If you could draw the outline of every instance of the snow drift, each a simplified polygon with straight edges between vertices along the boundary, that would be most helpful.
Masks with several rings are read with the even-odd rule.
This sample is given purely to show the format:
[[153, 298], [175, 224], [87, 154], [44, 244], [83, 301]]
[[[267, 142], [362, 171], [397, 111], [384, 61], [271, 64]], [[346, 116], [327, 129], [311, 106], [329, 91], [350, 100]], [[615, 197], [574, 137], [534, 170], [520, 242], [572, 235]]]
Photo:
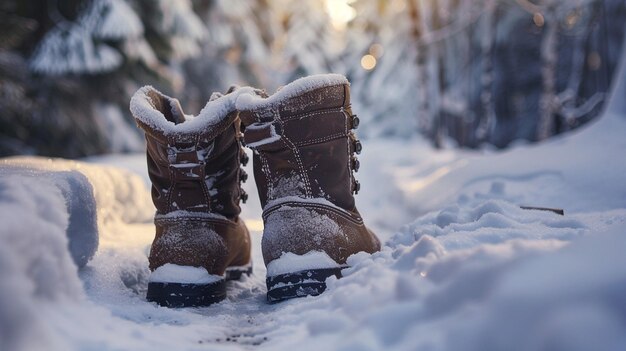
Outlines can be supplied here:
[[133, 208], [132, 196], [141, 191], [143, 201], [146, 194], [142, 180], [124, 171], [101, 167], [95, 167], [76, 162], [35, 158], [12, 158], [3, 160], [0, 164], [0, 218], [2, 222], [0, 229], [0, 274], [4, 277], [0, 282], [0, 349], [7, 350], [53, 349], [67, 347], [62, 339], [53, 332], [50, 323], [40, 316], [42, 306], [74, 304], [86, 301], [82, 284], [78, 276], [78, 269], [85, 266], [97, 251], [99, 240], [99, 230], [105, 230], [111, 221], [123, 221], [127, 219], [148, 218], [147, 213], [140, 214], [142, 207]]

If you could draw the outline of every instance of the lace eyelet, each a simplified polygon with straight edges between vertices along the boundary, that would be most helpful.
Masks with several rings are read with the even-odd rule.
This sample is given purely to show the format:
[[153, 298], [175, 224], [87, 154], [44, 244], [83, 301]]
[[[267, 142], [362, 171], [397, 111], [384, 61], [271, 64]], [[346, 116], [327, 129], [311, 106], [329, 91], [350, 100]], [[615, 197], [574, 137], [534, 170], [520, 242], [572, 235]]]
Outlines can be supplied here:
[[353, 115], [351, 116], [352, 120], [352, 129], [356, 130], [359, 126], [360, 124], [360, 120], [357, 115]]
[[360, 141], [359, 140], [355, 140], [354, 145], [354, 151], [356, 154], [360, 154], [362, 150], [362, 145]]
[[245, 153], [242, 153], [240, 160], [241, 165], [246, 166], [248, 164], [249, 160], [249, 156], [244, 152]]

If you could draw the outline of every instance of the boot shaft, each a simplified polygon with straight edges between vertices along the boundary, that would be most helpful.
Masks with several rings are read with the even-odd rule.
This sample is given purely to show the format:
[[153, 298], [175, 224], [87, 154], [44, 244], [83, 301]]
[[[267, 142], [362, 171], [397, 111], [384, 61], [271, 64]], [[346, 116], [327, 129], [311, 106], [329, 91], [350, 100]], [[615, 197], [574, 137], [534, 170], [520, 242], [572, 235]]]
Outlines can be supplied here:
[[285, 200], [316, 199], [329, 202], [333, 205], [358, 216], [353, 195], [360, 187], [353, 174], [358, 168], [358, 161], [355, 154], [360, 152], [360, 144], [352, 131], [358, 126], [358, 120], [351, 111], [349, 84], [344, 77], [336, 75], [325, 75], [323, 80], [306, 78], [289, 85], [270, 97], [265, 99], [251, 95], [244, 95], [238, 99], [237, 104], [243, 124], [245, 145], [254, 150], [254, 173], [262, 205], [266, 210], [274, 203]]
[[234, 220], [240, 213], [239, 201], [244, 194], [240, 187], [240, 180], [245, 179], [246, 175], [239, 167], [243, 152], [239, 140], [239, 120], [231, 97], [222, 97], [208, 103], [198, 117], [186, 117], [177, 100], [162, 94], [151, 88], [143, 88], [133, 98], [133, 110], [138, 126], [145, 131], [147, 146], [148, 172], [152, 183], [152, 198], [157, 210], [157, 216], [180, 211], [193, 214], [217, 214]]

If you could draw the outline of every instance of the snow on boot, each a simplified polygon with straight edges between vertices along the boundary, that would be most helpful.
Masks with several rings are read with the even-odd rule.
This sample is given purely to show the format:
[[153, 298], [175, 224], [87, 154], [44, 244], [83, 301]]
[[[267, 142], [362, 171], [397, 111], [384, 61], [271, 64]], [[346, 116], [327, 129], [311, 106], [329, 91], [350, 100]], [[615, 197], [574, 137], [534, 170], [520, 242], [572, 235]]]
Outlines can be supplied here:
[[234, 106], [235, 94], [216, 95], [196, 117], [184, 115], [178, 100], [164, 95], [150, 86], [139, 89], [132, 98], [130, 108], [139, 127], [144, 130], [147, 143], [148, 172], [152, 183], [152, 199], [157, 210], [155, 215], [156, 235], [150, 250], [149, 265], [152, 272], [148, 286], [147, 299], [169, 307], [203, 306], [223, 300], [226, 296], [225, 281], [229, 279], [237, 279], [244, 273], [251, 274], [250, 240], [248, 231], [240, 217], [240, 198], [245, 200], [246, 196], [239, 184], [246, 176], [240, 168], [240, 160], [244, 154], [239, 139], [240, 120]]
[[295, 297], [321, 294], [326, 288], [325, 280], [332, 275], [339, 277], [348, 257], [360, 251], [372, 253], [380, 249], [380, 241], [365, 225], [355, 205], [354, 194], [359, 191], [359, 184], [352, 173], [358, 171], [359, 163], [355, 155], [361, 152], [361, 145], [352, 130], [358, 126], [358, 118], [351, 113], [349, 83], [344, 76], [331, 74], [306, 77], [287, 85], [271, 96], [266, 98], [253, 94], [241, 94], [236, 101], [243, 127], [245, 145], [253, 149], [254, 174], [263, 210], [264, 230], [262, 242], [262, 251], [267, 270], [267, 299], [272, 302]]

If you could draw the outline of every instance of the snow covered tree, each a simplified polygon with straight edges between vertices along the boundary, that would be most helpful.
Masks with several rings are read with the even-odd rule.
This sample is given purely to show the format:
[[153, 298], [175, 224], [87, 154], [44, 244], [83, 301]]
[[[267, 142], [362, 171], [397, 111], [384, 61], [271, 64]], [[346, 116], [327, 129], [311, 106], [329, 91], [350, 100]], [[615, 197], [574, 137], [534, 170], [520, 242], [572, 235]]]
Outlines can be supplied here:
[[278, 24], [272, 16], [271, 5], [266, 1], [228, 0], [202, 1], [195, 3], [195, 8], [202, 21], [206, 24], [206, 35], [201, 44], [201, 55], [186, 62], [184, 68], [187, 78], [184, 102], [194, 110], [198, 111], [208, 100], [213, 92], [223, 91], [233, 84], [266, 87], [276, 86], [275, 77], [270, 73], [271, 55], [271, 46], [277, 31]]
[[333, 29], [330, 18], [324, 8], [324, 2], [317, 0], [302, 0], [298, 1], [280, 0], [272, 0], [272, 6], [282, 25], [281, 31], [274, 44], [274, 49], [280, 60], [281, 71], [285, 82], [304, 76], [332, 71], [335, 63], [342, 48], [337, 40], [337, 32]]
[[[357, 103], [363, 104], [376, 127], [365, 126], [366, 134], [407, 135], [407, 129], [396, 128], [417, 121], [417, 128], [437, 145], [442, 145], [442, 136], [447, 136], [460, 146], [477, 147], [486, 142], [503, 148], [515, 139], [542, 140], [556, 133], [576, 127], [597, 115], [608, 87], [608, 80], [617, 60], [615, 51], [621, 44], [626, 8], [621, 0], [550, 0], [536, 1], [520, 0], [500, 1], [494, 0], [388, 1], [382, 2], [358, 0], [350, 3], [357, 11], [357, 16], [348, 27], [349, 43], [343, 61], [352, 62], [353, 68], [346, 70], [352, 79]], [[353, 55], [366, 57], [369, 44], [378, 43], [385, 48], [383, 57], [376, 57], [375, 67], [370, 70], [357, 69]], [[394, 88], [401, 82], [406, 83], [412, 97], [405, 99], [403, 90]], [[398, 99], [412, 108], [396, 115]], [[387, 10], [395, 5], [403, 9], [400, 13]], [[391, 77], [390, 82], [375, 78], [381, 72], [383, 77]], [[396, 52], [400, 55], [388, 61]], [[377, 100], [373, 96], [385, 98]]]
[[31, 123], [31, 114], [36, 108], [36, 102], [29, 94], [31, 83], [28, 78], [28, 68], [26, 60], [20, 52], [19, 47], [36, 28], [36, 21], [16, 14], [14, 9], [16, 5], [15, 1], [6, 1], [0, 4], [0, 128], [0, 155], [24, 152], [32, 152], [33, 147], [28, 145], [25, 141], [30, 138], [32, 132], [29, 127]]
[[[186, 59], [199, 54], [200, 42], [205, 34], [205, 27], [193, 10], [190, 0], [38, 0], [31, 2], [4, 1], [1, 9], [12, 18], [23, 18], [38, 26], [11, 57], [21, 59], [23, 70], [13, 70], [23, 73], [23, 105], [33, 109], [20, 111], [20, 117], [29, 122], [18, 138], [13, 137], [11, 144], [23, 143], [31, 146], [35, 153], [72, 157], [105, 152], [119, 152], [141, 149], [141, 139], [128, 112], [128, 97], [139, 85], [152, 84], [172, 93], [182, 91], [184, 76], [179, 65]], [[19, 153], [18, 147], [2, 147], [3, 153]], [[19, 33], [17, 26], [10, 26], [10, 33]], [[7, 124], [16, 124], [7, 118]]]
[[352, 84], [353, 103], [357, 112], [365, 122], [359, 130], [359, 135], [363, 137], [386, 136], [390, 135], [408, 137], [415, 134], [418, 127], [416, 115], [423, 112], [419, 107], [424, 101], [419, 97], [423, 90], [420, 85], [417, 62], [419, 52], [416, 44], [413, 40], [413, 22], [406, 2], [401, 0], [387, 1], [357, 1], [352, 4], [356, 11], [357, 15], [347, 28], [347, 45], [342, 62]]
[[188, 83], [185, 89], [185, 102], [194, 110], [198, 110], [203, 106], [214, 91], [223, 91], [233, 84], [258, 86], [271, 91], [299, 77], [317, 73], [324, 73], [334, 71], [342, 48], [339, 44], [339, 33], [332, 28], [329, 16], [324, 10], [324, 2], [317, 0], [298, 1], [272, 0], [252, 1], [240, 0], [219, 0], [215, 1], [198, 1], [193, 5], [207, 27], [207, 36], [202, 42], [202, 55], [198, 58], [187, 61], [184, 66]]
[[114, 49], [101, 41], [108, 40], [122, 41], [128, 38], [135, 38], [143, 34], [143, 27], [140, 20], [130, 6], [124, 0], [91, 0], [81, 13], [76, 21], [70, 21], [62, 17], [56, 8], [52, 8], [56, 26], [46, 34], [31, 59], [31, 67], [34, 72], [51, 75], [56, 75], [70, 73], [98, 73], [111, 71], [119, 67], [123, 61], [122, 55]]
[[494, 54], [496, 35], [496, 22], [497, 0], [486, 0], [484, 5], [485, 11], [481, 25], [483, 26], [480, 42], [482, 60], [480, 86], [480, 99], [481, 105], [480, 114], [480, 120], [475, 133], [477, 143], [488, 141], [493, 131], [496, 122], [495, 107], [493, 95], [494, 67]]

